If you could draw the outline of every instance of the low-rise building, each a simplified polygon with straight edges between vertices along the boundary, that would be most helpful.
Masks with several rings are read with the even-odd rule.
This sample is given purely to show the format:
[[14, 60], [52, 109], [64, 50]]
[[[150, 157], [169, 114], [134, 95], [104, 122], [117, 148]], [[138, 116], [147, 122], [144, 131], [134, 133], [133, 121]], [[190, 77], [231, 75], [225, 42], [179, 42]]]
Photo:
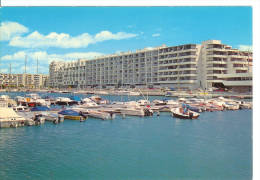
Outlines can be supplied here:
[[48, 82], [48, 75], [40, 74], [5, 74], [1, 73], [0, 76], [0, 85], [3, 87], [20, 87], [35, 88], [39, 88], [48, 87], [47, 80]]

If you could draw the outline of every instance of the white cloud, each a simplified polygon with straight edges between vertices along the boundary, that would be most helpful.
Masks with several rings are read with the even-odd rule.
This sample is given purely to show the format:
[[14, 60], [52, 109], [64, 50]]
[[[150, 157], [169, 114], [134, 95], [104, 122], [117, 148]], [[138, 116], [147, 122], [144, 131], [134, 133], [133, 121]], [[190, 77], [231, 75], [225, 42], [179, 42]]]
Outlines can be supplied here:
[[[48, 73], [49, 71], [49, 63], [52, 61], [70, 61], [80, 59], [91, 59], [95, 57], [101, 56], [103, 55], [102, 53], [94, 52], [78, 52], [63, 54], [49, 54], [45, 51], [29, 52], [29, 53], [24, 51], [20, 51], [10, 55], [6, 55], [1, 57], [1, 63], [2, 67], [6, 67], [7, 65], [9, 68], [9, 64], [12, 63], [12, 72], [15, 73], [23, 73], [24, 71], [24, 66], [25, 56], [27, 56], [27, 72], [30, 73], [36, 73], [37, 61], [38, 58], [38, 67], [39, 73]], [[10, 71], [7, 69], [0, 69], [0, 71], [6, 73]]]
[[76, 59], [74, 58], [78, 59], [85, 58], [85, 59], [89, 59], [103, 55], [102, 53], [94, 52], [81, 53], [77, 52], [78, 53], [71, 53], [65, 54], [64, 58], [65, 56], [65, 58]]
[[1, 57], [1, 60], [23, 61], [25, 60], [25, 56], [27, 56], [27, 59], [37, 60], [37, 59], [41, 61], [50, 61], [55, 59], [68, 60], [75, 60], [83, 58], [86, 59], [90, 59], [99, 56], [103, 55], [102, 53], [94, 52], [78, 52], [63, 54], [49, 54], [45, 51], [41, 51], [33, 52], [26, 53], [25, 51], [20, 51], [10, 55], [6, 55]]
[[98, 33], [95, 35], [91, 35], [87, 33], [84, 33], [78, 36], [73, 37], [68, 34], [62, 33], [59, 34], [55, 32], [51, 32], [51, 33], [47, 35], [43, 35], [36, 31], [24, 37], [20, 36], [17, 36], [12, 39], [9, 43], [10, 46], [29, 48], [50, 47], [71, 48], [79, 48], [86, 47], [90, 44], [95, 44], [95, 43], [104, 41], [109, 40], [118, 40], [132, 38], [137, 36], [137, 34], [128, 33], [124, 32], [119, 32], [114, 34], [109, 31], [102, 31]]
[[1, 60], [19, 60], [17, 59], [21, 60], [19, 59], [24, 59], [26, 54], [24, 51], [21, 51], [17, 52], [12, 55], [6, 55], [2, 57], [1, 56]]
[[7, 41], [16, 36], [28, 32], [28, 28], [27, 28], [24, 26], [18, 23], [14, 22], [2, 22], [0, 28], [0, 41]]
[[7, 73], [11, 70], [6, 68], [4, 69], [0, 69], [1, 71], [1, 73]]
[[156, 48], [152, 47], [146, 47], [143, 49], [148, 50], [152, 50]]
[[[20, 51], [10, 55], [6, 55], [1, 57], [1, 64], [9, 67], [9, 64], [12, 63], [12, 72], [17, 73], [23, 73], [24, 71], [24, 66], [25, 56], [27, 56], [27, 72], [30, 73], [34, 73], [36, 72], [37, 60], [38, 58], [39, 68], [39, 73], [48, 73], [49, 65], [50, 62], [55, 60], [56, 61], [70, 61], [80, 59], [90, 59], [103, 55], [102, 53], [94, 52], [78, 52], [63, 54], [48, 54], [48, 53], [44, 51], [30, 52]], [[3, 72], [3, 69], [1, 69], [1, 72]]]
[[151, 35], [153, 36], [151, 37], [159, 37], [160, 35], [160, 33], [156, 33]]
[[253, 49], [252, 45], [239, 45], [238, 48], [239, 50], [244, 51], [251, 51], [252, 53]]

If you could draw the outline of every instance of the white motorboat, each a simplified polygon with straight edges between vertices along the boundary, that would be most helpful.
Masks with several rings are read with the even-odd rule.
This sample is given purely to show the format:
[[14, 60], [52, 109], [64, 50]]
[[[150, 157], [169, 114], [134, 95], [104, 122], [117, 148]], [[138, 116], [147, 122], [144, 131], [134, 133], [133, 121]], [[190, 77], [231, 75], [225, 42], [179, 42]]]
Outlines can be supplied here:
[[143, 106], [129, 106], [125, 108], [121, 108], [120, 110], [121, 114], [125, 115], [136, 116], [152, 116], [153, 114], [153, 110], [151, 108]]
[[29, 119], [26, 118], [18, 114], [11, 108], [6, 107], [2, 106], [0, 108], [0, 128], [9, 127], [15, 127], [27, 125], [33, 125], [35, 124], [33, 120]]
[[127, 94], [130, 96], [140, 96], [141, 95], [140, 92], [137, 92], [131, 91]]
[[14, 106], [13, 109], [15, 112], [20, 112], [29, 111], [29, 108], [27, 106], [17, 105], [19, 106]]
[[150, 101], [149, 100], [141, 99], [142, 100], [138, 100], [137, 103], [142, 106], [150, 105]]
[[184, 108], [172, 108], [171, 110], [173, 118], [174, 117], [176, 117], [182, 119], [197, 119], [200, 115], [199, 113], [189, 110], [188, 109], [185, 113], [183, 109]]
[[78, 112], [79, 113], [80, 113], [85, 116], [88, 116], [104, 120], [113, 119], [115, 118], [115, 114], [113, 113], [106, 112], [92, 109], [89, 109], [77, 107], [75, 107], [71, 108], [71, 109]]
[[64, 122], [64, 117], [63, 115], [51, 112], [41, 112], [42, 117], [45, 118], [46, 121], [50, 121], [56, 124], [62, 122]]
[[56, 99], [56, 104], [59, 105], [69, 105], [73, 102], [72, 101], [70, 98], [64, 97], [59, 97], [57, 98]]

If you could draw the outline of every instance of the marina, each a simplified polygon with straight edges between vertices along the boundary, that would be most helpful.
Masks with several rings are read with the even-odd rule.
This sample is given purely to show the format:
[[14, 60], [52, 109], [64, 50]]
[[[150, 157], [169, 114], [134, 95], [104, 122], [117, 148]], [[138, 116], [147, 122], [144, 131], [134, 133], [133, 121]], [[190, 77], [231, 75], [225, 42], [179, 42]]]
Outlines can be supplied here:
[[[200, 113], [209, 113], [215, 111], [222, 111], [248, 109], [252, 109], [252, 102], [239, 99], [234, 99], [221, 97], [215, 98], [175, 98], [167, 96], [152, 96], [149, 101], [149, 96], [117, 96], [90, 94], [92, 95], [81, 94], [73, 95], [76, 93], [43, 93], [42, 95], [29, 93], [15, 92], [13, 93], [2, 94], [0, 97], [3, 108], [8, 109], [17, 118], [12, 118], [7, 121], [2, 116], [1, 127], [17, 127], [27, 125], [37, 125], [44, 124], [45, 120], [51, 121], [55, 124], [62, 121], [63, 123], [63, 119], [68, 120], [77, 120], [81, 122], [87, 120], [89, 117], [92, 118], [104, 120], [111, 120], [118, 116], [124, 118], [127, 116], [140, 116], [138, 117], [153, 116], [155, 113], [158, 117], [161, 112], [168, 112], [173, 118], [188, 119], [199, 119]], [[18, 116], [24, 119], [20, 122], [24, 123], [17, 122]], [[9, 97], [7, 94], [11, 95], [13, 97]], [[16, 121], [9, 121], [13, 119]]]
[[[4, 178], [17, 179], [31, 178], [43, 179], [47, 177], [57, 177], [66, 179], [67, 176], [74, 179], [89, 178], [100, 179], [104, 177], [122, 179], [126, 176], [133, 179], [140, 177], [140, 173], [150, 179], [157, 179], [188, 178], [197, 177], [201, 179], [209, 179], [213, 176], [217, 179], [249, 179], [252, 175], [252, 148], [251, 144], [252, 122], [252, 109], [215, 111], [209, 106], [213, 110], [201, 112], [197, 120], [185, 120], [173, 117], [169, 108], [166, 112], [160, 111], [159, 116], [155, 113], [151, 116], [140, 117], [136, 116], [121, 115], [117, 109], [127, 102], [141, 100], [142, 96], [132, 97], [110, 96], [104, 95], [100, 98], [108, 100], [111, 104], [106, 107], [98, 107], [110, 113], [112, 106], [116, 116], [111, 120], [99, 121], [96, 117], [88, 115], [88, 119], [83, 123], [73, 120], [65, 119], [63, 123], [56, 125], [47, 121], [42, 125], [38, 126], [15, 128], [0, 128], [1, 139], [0, 156], [1, 161], [5, 161], [5, 166], [0, 165], [0, 176]], [[151, 103], [155, 100], [157, 106], [164, 106], [169, 102], [174, 108], [179, 100], [183, 103], [183, 99], [176, 99], [168, 97], [154, 96], [148, 98]], [[69, 97], [70, 94], [51, 93], [46, 95], [54, 97]], [[11, 99], [22, 93], [9, 93]], [[80, 95], [82, 100], [93, 95]], [[17, 171], [13, 171], [12, 163], [16, 163]], [[121, 98], [126, 101], [112, 105], [116, 100], [120, 102]], [[185, 102], [195, 104], [195, 98]], [[48, 160], [55, 157], [55, 161]], [[74, 106], [65, 106], [69, 109]], [[99, 108], [91, 108], [95, 111]], [[38, 93], [41, 97], [45, 95]], [[205, 168], [210, 169], [205, 172]]]

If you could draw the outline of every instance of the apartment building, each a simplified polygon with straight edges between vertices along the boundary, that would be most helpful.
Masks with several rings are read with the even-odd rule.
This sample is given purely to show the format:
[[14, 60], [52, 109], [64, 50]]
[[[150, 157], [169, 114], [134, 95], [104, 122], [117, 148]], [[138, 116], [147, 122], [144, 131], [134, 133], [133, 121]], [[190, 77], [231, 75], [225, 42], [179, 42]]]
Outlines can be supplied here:
[[47, 87], [48, 86], [47, 81], [48, 83], [48, 75], [40, 74], [2, 74], [1, 72], [0, 77], [0, 84], [1, 86], [12, 87], [21, 87], [34, 88], [38, 88]]
[[66, 62], [52, 62], [49, 67], [50, 72], [50, 86], [55, 87], [68, 87], [81, 88], [101, 86], [112, 87], [121, 85], [126, 87], [135, 86], [143, 87], [152, 86], [169, 87], [176, 88], [189, 89], [218, 87], [222, 87], [231, 76], [244, 76], [252, 72], [252, 53], [234, 49], [230, 46], [222, 44], [220, 40], [209, 40], [198, 44], [188, 44], [168, 47], [164, 45], [160, 47], [138, 50], [134, 52], [126, 52], [118, 54], [109, 55], [88, 60], [84, 59], [80, 59], [76, 61]]
[[251, 90], [252, 86], [252, 52], [246, 51], [241, 51], [237, 49], [232, 49], [232, 47], [228, 45], [221, 44], [221, 41], [215, 40], [210, 40], [202, 43], [201, 47], [201, 51], [198, 64], [198, 78], [203, 88], [220, 87], [227, 87], [236, 89], [239, 88]]

